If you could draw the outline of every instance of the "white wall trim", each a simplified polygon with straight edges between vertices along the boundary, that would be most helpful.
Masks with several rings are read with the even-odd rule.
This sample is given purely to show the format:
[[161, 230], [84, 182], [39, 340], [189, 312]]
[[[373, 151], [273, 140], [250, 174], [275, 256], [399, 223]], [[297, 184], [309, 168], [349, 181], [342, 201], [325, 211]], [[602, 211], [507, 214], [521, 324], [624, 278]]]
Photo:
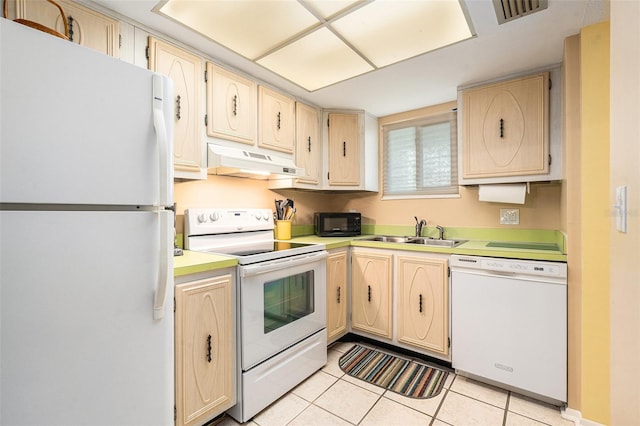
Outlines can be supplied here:
[[601, 424], [587, 419], [583, 419], [580, 411], [565, 407], [561, 411], [561, 417], [567, 420], [574, 422], [576, 426], [605, 426]]

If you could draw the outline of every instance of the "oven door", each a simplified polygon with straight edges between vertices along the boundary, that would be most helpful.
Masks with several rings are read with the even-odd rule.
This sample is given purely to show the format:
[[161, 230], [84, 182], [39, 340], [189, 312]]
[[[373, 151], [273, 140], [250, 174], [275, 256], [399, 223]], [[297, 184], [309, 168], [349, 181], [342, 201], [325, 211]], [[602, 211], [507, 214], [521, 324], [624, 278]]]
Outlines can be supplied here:
[[309, 254], [296, 256], [250, 265], [241, 265], [239, 269], [240, 285], [240, 314], [242, 365], [242, 370], [246, 371], [257, 364], [284, 350], [314, 333], [326, 327], [326, 250]]

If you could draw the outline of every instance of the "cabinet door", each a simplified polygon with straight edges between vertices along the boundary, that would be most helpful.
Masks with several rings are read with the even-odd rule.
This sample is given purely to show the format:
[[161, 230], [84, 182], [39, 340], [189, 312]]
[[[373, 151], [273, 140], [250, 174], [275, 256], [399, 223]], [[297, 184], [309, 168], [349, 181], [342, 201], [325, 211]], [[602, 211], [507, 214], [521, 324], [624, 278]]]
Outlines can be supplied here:
[[549, 132], [548, 128], [549, 108], [549, 73], [543, 73], [538, 75], [471, 89], [463, 91], [463, 112], [464, 116], [463, 147], [463, 178], [478, 178], [527, 175], [549, 173]]
[[[62, 8], [66, 16], [69, 29], [69, 37], [72, 42], [94, 49], [111, 56], [119, 57], [119, 25], [118, 21], [70, 1], [62, 0], [55, 0]], [[59, 10], [53, 5], [43, 0], [15, 0], [16, 18], [24, 19], [37, 22], [60, 33], [64, 33], [64, 26]]]
[[358, 118], [357, 114], [332, 114], [329, 114], [329, 185], [341, 185], [358, 186], [360, 182], [360, 174], [359, 131]]
[[447, 260], [439, 259], [428, 259], [416, 257], [398, 256], [398, 270], [397, 275], [398, 283], [398, 341], [446, 355], [448, 351], [448, 297]]
[[294, 100], [284, 95], [259, 85], [259, 113], [258, 117], [259, 123], [259, 135], [258, 146], [269, 149], [293, 154], [294, 148]]
[[174, 154], [173, 163], [176, 171], [199, 172], [201, 167], [203, 154], [202, 149], [199, 121], [201, 117], [200, 108], [200, 99], [202, 71], [201, 58], [153, 37], [149, 37], [149, 69], [170, 77], [174, 83], [174, 99], [175, 105], [174, 128]]
[[184, 425], [201, 424], [221, 413], [235, 404], [234, 374], [234, 356], [232, 288], [232, 275], [213, 277], [176, 286], [175, 291], [176, 304], [175, 323], [176, 399], [176, 425]]
[[327, 337], [328, 341], [334, 340], [347, 333], [347, 305], [348, 301], [347, 286], [347, 264], [348, 254], [346, 250], [331, 252], [326, 260], [327, 276], [327, 281], [326, 285], [327, 291]]
[[355, 251], [352, 254], [352, 328], [388, 338], [392, 338], [391, 319], [392, 255]]
[[296, 165], [305, 169], [305, 177], [298, 180], [305, 183], [319, 184], [320, 176], [321, 150], [319, 132], [319, 113], [317, 109], [299, 102], [296, 102]]
[[257, 113], [256, 104], [256, 93], [254, 81], [241, 77], [211, 63], [207, 63], [207, 114], [209, 118], [207, 128], [207, 135], [249, 144], [253, 144], [255, 139], [256, 117]]

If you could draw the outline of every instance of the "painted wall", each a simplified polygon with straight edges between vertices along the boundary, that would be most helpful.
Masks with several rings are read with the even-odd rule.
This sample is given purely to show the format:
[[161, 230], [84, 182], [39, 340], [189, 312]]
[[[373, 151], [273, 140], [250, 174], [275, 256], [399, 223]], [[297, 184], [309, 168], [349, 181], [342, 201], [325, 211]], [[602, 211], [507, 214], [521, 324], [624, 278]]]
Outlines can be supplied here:
[[581, 195], [582, 285], [582, 376], [581, 381], [582, 417], [603, 424], [610, 424], [610, 363], [609, 342], [610, 338], [609, 291], [610, 268], [608, 255], [610, 244], [609, 149], [609, 21], [582, 28], [581, 34], [581, 140]]
[[582, 241], [581, 158], [581, 128], [580, 116], [581, 108], [580, 85], [580, 34], [565, 39], [563, 65], [564, 92], [563, 113], [564, 121], [563, 136], [565, 153], [565, 183], [562, 188], [561, 204], [562, 208], [561, 219], [567, 237], [568, 293], [568, 407], [574, 410], [581, 411], [582, 375]]
[[614, 204], [615, 186], [626, 185], [628, 193], [628, 231], [624, 234], [615, 230], [615, 220], [610, 220], [611, 256], [610, 294], [611, 322], [611, 425], [640, 425], [640, 365], [638, 361], [640, 357], [640, 242], [640, 27], [640, 1], [612, 1], [610, 5], [611, 23], [611, 94], [611, 145], [610, 204]]
[[[402, 200], [381, 200], [379, 193], [332, 193], [290, 190], [269, 191], [266, 181], [210, 175], [206, 181], [185, 181], [174, 184], [178, 215], [177, 232], [183, 233], [183, 211], [188, 208], [217, 207], [234, 207], [273, 208], [275, 199], [292, 198], [298, 211], [293, 225], [313, 224], [313, 213], [317, 211], [345, 211], [354, 210], [362, 213], [364, 224], [404, 225], [411, 226], [415, 224], [414, 216], [427, 219], [430, 227], [438, 224], [442, 226], [532, 229], [560, 230], [560, 197], [561, 185], [556, 183], [532, 184], [524, 205], [513, 205], [478, 202], [478, 187], [462, 187], [460, 198], [446, 199]], [[499, 225], [499, 210], [501, 208], [520, 208], [520, 225]]]

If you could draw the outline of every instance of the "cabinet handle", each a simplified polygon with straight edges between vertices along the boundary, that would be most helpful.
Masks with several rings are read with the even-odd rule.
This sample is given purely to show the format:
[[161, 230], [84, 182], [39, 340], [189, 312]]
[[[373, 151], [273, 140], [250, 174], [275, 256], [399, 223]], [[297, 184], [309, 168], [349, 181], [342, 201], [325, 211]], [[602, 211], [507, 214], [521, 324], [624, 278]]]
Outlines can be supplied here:
[[212, 336], [209, 334], [207, 338], [207, 360], [210, 364], [212, 360], [212, 347], [211, 342]]
[[308, 152], [311, 152], [311, 138], [309, 135], [308, 140]]
[[337, 303], [340, 303], [341, 297], [341, 288], [339, 285], [337, 288]]
[[69, 41], [73, 42], [73, 35], [74, 31], [73, 30], [73, 26], [74, 18], [71, 16], [69, 16], [68, 19], [68, 27], [69, 27], [68, 31]]
[[343, 141], [343, 157], [346, 157], [346, 141]]
[[500, 122], [500, 138], [504, 138], [504, 121], [501, 117]]
[[419, 297], [419, 312], [422, 313], [422, 303], [423, 305], [422, 300], [422, 294], [420, 294]]
[[237, 95], [234, 95], [232, 101], [232, 112], [233, 116], [237, 116]]
[[281, 128], [281, 112], [278, 112], [277, 115], [277, 129], [280, 130]]
[[180, 120], [181, 118], [181, 96], [179, 95], [177, 95], [176, 102], [176, 116], [177, 120]]
[[368, 285], [368, 302], [371, 302], [371, 287], [372, 286]]

